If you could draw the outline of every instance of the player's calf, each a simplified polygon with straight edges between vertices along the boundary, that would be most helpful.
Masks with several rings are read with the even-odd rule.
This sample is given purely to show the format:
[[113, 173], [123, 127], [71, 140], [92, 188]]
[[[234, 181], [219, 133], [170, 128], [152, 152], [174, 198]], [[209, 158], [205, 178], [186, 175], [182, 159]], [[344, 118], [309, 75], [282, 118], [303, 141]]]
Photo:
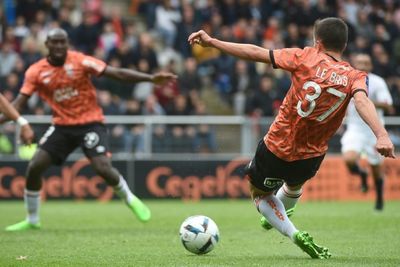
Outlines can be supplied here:
[[[269, 222], [263, 215], [260, 220], [260, 223], [262, 227], [266, 230], [269, 230], [273, 228], [273, 227]], [[287, 216], [290, 218], [294, 213], [295, 207], [291, 208], [287, 210], [286, 211]]]

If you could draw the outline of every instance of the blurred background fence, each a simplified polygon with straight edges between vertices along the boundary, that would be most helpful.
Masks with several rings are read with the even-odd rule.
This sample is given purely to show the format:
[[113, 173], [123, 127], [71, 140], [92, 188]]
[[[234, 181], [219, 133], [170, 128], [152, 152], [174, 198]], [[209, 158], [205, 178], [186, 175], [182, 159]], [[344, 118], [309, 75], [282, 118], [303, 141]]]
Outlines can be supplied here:
[[[247, 156], [252, 156], [259, 141], [267, 131], [273, 121], [273, 117], [256, 118], [244, 116], [138, 116], [106, 116], [105, 122], [109, 132], [109, 141], [110, 151], [116, 159], [139, 158], [148, 158], [155, 155], [167, 157], [184, 158], [188, 155], [192, 157]], [[18, 130], [15, 124], [9, 123], [0, 127], [2, 129], [4, 139], [0, 143], [1, 159], [18, 159], [25, 152], [29, 154], [34, 148], [30, 150], [25, 147], [20, 148], [18, 141]], [[51, 124], [51, 116], [45, 115], [27, 115], [26, 118], [31, 122], [36, 134], [37, 143]], [[398, 150], [400, 146], [400, 117], [385, 117], [386, 127]], [[345, 129], [346, 120], [343, 125], [337, 132], [330, 141], [328, 154], [340, 154], [340, 139]], [[82, 152], [79, 148], [72, 154], [70, 158], [79, 158], [83, 156]]]

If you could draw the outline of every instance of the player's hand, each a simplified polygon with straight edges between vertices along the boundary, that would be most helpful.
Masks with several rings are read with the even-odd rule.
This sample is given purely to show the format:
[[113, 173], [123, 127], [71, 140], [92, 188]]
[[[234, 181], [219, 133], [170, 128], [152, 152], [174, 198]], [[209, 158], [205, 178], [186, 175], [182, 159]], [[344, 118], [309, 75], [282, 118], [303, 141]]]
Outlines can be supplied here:
[[205, 31], [201, 30], [193, 33], [189, 36], [188, 41], [190, 44], [191, 45], [198, 44], [204, 47], [212, 46], [211, 45], [211, 41], [212, 39]]
[[22, 126], [21, 127], [20, 132], [20, 136], [21, 140], [24, 144], [29, 145], [31, 144], [34, 138], [34, 132], [29, 124], [27, 124]]
[[394, 146], [392, 142], [387, 134], [380, 136], [377, 138], [376, 149], [380, 154], [384, 156], [384, 157], [395, 158], [394, 147]]
[[177, 77], [176, 75], [171, 73], [160, 72], [155, 74], [154, 74], [152, 79], [153, 83], [157, 84], [158, 85], [163, 84], [169, 81], [177, 79]]

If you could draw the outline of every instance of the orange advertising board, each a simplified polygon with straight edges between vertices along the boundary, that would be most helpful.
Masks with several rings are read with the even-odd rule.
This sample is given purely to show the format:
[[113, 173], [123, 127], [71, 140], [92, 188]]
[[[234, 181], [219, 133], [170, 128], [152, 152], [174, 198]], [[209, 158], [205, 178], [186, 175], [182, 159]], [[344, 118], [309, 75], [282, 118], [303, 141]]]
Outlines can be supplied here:
[[[360, 190], [360, 177], [350, 174], [347, 169], [342, 157], [338, 156], [327, 156], [323, 162], [317, 175], [305, 184], [302, 200], [371, 200], [375, 198], [374, 187], [372, 176], [368, 177], [369, 192], [363, 194]], [[400, 200], [400, 159], [393, 160], [389, 159], [384, 161], [383, 166], [385, 175], [384, 194], [386, 200]], [[366, 161], [360, 163], [365, 167], [367, 167]]]
[[[248, 183], [243, 174], [243, 169], [250, 159], [244, 158], [213, 160], [208, 159], [200, 160], [157, 160], [153, 159], [143, 160], [113, 161], [113, 164], [121, 171], [136, 195], [142, 198], [171, 198], [189, 200], [239, 198], [249, 198]], [[86, 159], [75, 162], [68, 162], [60, 168], [53, 168], [46, 172], [43, 178], [42, 199], [97, 199], [103, 201], [111, 200], [113, 196], [113, 189], [107, 186], [101, 178], [94, 173]], [[373, 180], [371, 176], [368, 180], [370, 189], [368, 193], [361, 193], [360, 188], [360, 181], [359, 177], [351, 175], [346, 168], [343, 159], [339, 156], [328, 155], [323, 162], [317, 175], [305, 184], [302, 201], [339, 200], [371, 200], [375, 199]], [[3, 162], [0, 166], [0, 199], [22, 199], [25, 180], [24, 174], [27, 163], [18, 161]], [[400, 159], [384, 161], [384, 170], [386, 178], [385, 185], [385, 200], [400, 200]]]
[[[228, 160], [219, 160], [215, 161], [207, 160], [156, 161], [152, 160], [140, 160], [135, 162], [134, 187], [138, 195], [144, 198], [175, 198], [189, 200], [199, 200], [207, 198], [249, 198], [248, 184], [243, 175], [243, 169], [250, 159], [244, 158]], [[360, 178], [349, 173], [342, 158], [338, 156], [331, 156], [327, 155], [317, 175], [305, 184], [302, 200], [374, 200], [374, 188], [372, 176], [368, 178], [370, 189], [368, 193], [362, 193], [360, 189]], [[400, 160], [388, 160], [383, 163], [386, 176], [385, 189], [385, 199], [400, 200]]]

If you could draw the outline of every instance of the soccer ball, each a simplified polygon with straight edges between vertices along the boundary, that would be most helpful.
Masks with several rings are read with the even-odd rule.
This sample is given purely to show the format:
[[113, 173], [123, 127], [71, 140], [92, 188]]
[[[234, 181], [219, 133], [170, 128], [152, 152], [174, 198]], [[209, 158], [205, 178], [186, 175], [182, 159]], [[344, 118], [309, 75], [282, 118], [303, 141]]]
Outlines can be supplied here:
[[180, 228], [180, 238], [183, 245], [187, 250], [195, 254], [205, 254], [209, 252], [214, 249], [219, 240], [219, 231], [217, 226], [215, 222], [210, 218], [206, 216], [200, 215], [196, 215], [187, 218], [182, 224]]

